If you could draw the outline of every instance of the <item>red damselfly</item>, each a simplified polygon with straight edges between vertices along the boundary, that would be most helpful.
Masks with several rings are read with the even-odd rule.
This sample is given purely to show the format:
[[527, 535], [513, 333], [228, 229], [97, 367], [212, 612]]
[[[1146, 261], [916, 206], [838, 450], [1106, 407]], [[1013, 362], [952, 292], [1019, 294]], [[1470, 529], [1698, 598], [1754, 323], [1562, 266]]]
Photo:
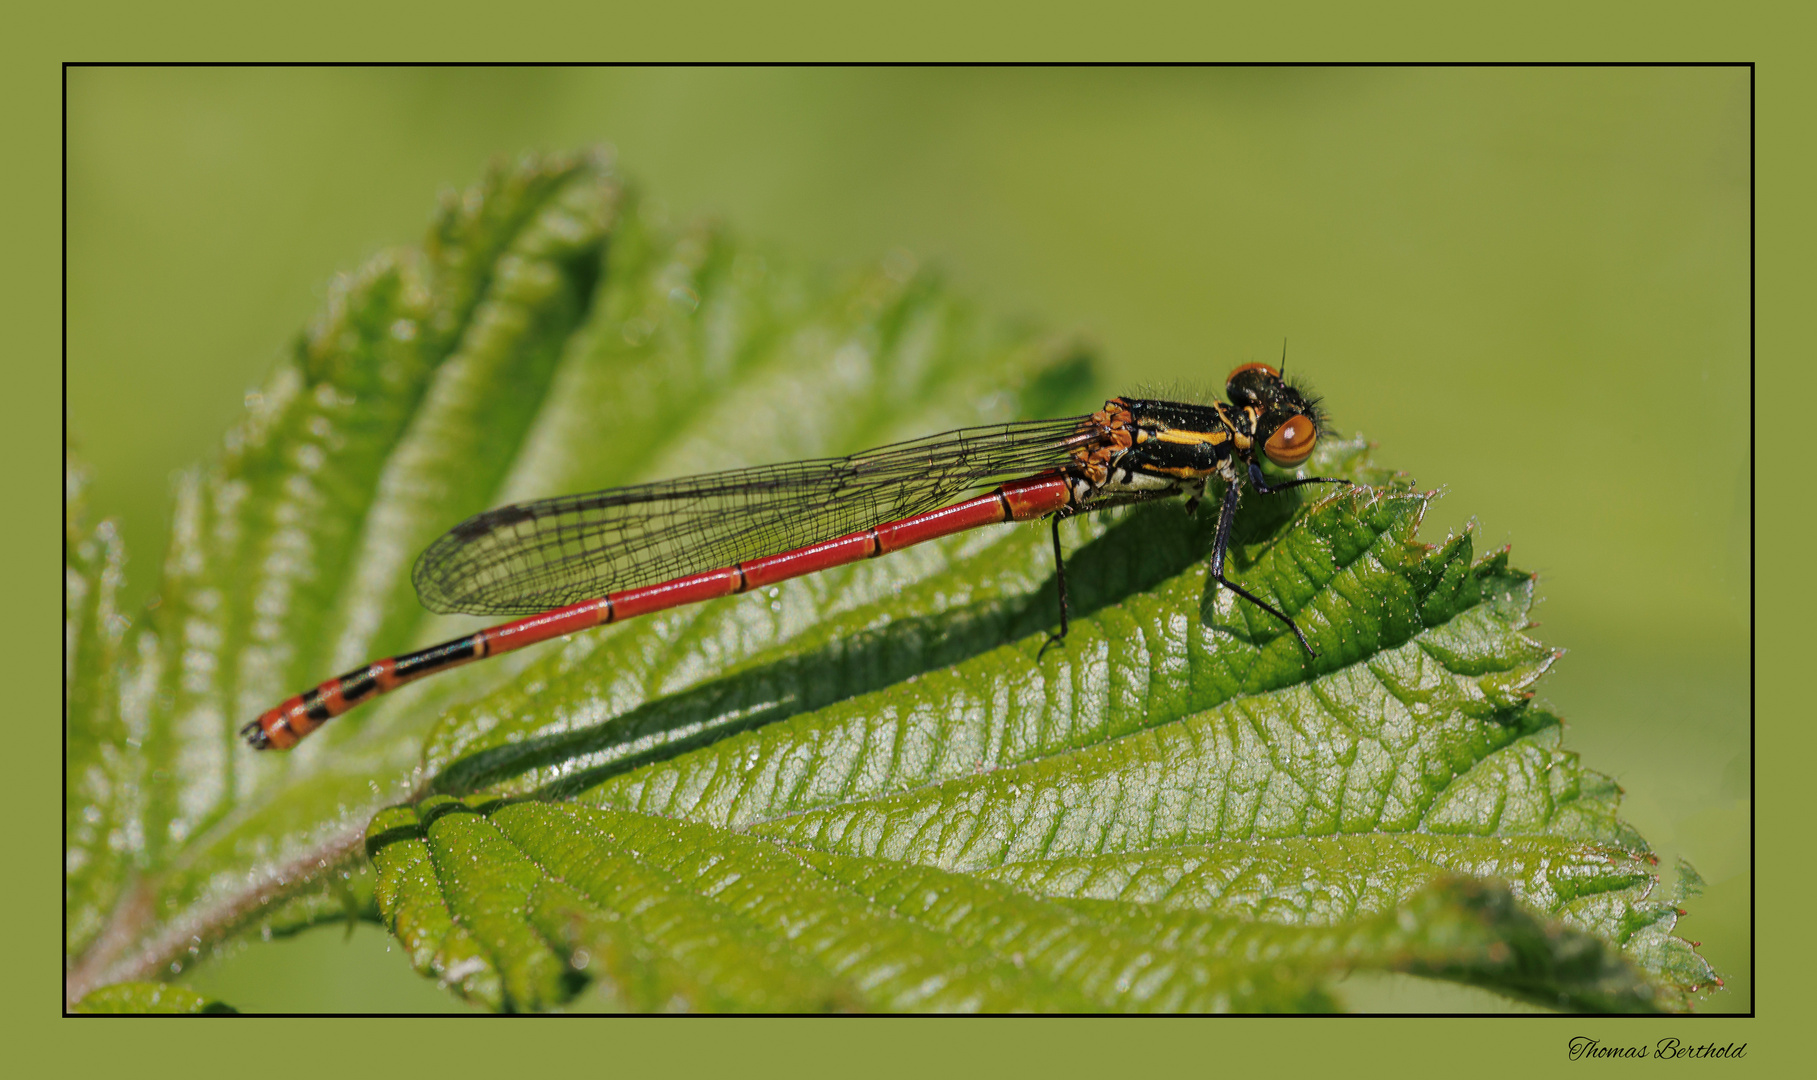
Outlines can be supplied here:
[[[1312, 483], [1349, 483], [1329, 477], [1267, 483], [1257, 452], [1281, 467], [1298, 467], [1310, 456], [1324, 422], [1317, 400], [1265, 363], [1235, 368], [1226, 383], [1227, 403], [1200, 404], [1118, 397], [1088, 416], [961, 429], [843, 457], [764, 466], [511, 505], [484, 512], [456, 526], [421, 554], [412, 576], [421, 601], [433, 612], [528, 616], [349, 672], [274, 707], [241, 730], [255, 749], [287, 749], [329, 719], [375, 696], [435, 672], [599, 625], [750, 590], [989, 524], [1051, 517], [1061, 619], [1047, 646], [1065, 638], [1068, 616], [1058, 521], [1073, 514], [1182, 494], [1194, 510], [1213, 476], [1226, 481], [1209, 572], [1215, 580], [1285, 624], [1308, 653], [1316, 655], [1293, 618], [1223, 576], [1234, 512], [1245, 481], [1264, 495]], [[962, 495], [993, 484], [994, 490], [954, 503]]]

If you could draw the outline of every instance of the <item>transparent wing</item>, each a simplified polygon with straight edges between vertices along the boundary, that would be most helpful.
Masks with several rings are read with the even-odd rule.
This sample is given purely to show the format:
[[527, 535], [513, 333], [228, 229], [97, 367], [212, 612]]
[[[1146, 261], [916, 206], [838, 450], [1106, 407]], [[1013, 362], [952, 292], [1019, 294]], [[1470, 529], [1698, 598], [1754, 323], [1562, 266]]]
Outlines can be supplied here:
[[516, 504], [484, 512], [461, 523], [426, 549], [416, 563], [413, 579], [422, 603], [432, 611], [500, 615], [530, 614], [789, 550], [937, 508], [978, 488], [1068, 465], [1072, 449], [1099, 437], [1090, 416], [960, 429], [842, 457], [756, 467]]

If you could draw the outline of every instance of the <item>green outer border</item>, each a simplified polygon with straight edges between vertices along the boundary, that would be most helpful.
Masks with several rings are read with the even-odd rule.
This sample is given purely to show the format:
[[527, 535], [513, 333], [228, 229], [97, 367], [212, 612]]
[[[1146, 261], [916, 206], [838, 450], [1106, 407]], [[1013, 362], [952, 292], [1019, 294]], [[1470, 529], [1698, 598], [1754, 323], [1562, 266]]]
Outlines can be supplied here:
[[[1701, 58], [1756, 61], [1759, 231], [1759, 384], [1771, 388], [1755, 418], [1762, 479], [1789, 478], [1797, 423], [1789, 411], [1812, 385], [1809, 335], [1772, 318], [1817, 293], [1811, 274], [1810, 146], [1803, 127], [1814, 108], [1811, 69], [1799, 50], [1817, 28], [1810, 15], [1759, 15], [1750, 23], [1711, 24], [1702, 4], [1527, 3], [1517, 16], [1441, 3], [1397, 3], [1397, 16], [1329, 1], [1227, 10], [1172, 0], [1121, 8], [1109, 19], [1100, 5], [925, 2], [862, 11], [841, 1], [738, 7], [724, 0], [615, 10], [603, 4], [568, 14], [498, 20], [496, 5], [442, 3], [432, 24], [413, 11], [337, 1], [258, 12], [226, 3], [143, 6], [110, 1], [36, 8], [15, 23], [1, 67], [11, 165], [3, 177], [10, 254], [2, 285], [12, 342], [4, 439], [26, 482], [11, 486], [21, 516], [56, 521], [61, 425], [47, 404], [59, 398], [59, 226], [61, 61], [66, 59], [548, 56], [550, 40], [601, 42], [594, 57], [1142, 58]], [[728, 1020], [686, 1033], [650, 1020], [476, 1029], [423, 1020], [249, 1021], [199, 1032], [144, 1020], [15, 1024], [9, 1057], [83, 1075], [123, 1064], [134, 1073], [318, 1073], [330, 1059], [360, 1063], [360, 1071], [460, 1069], [462, 1075], [572, 1065], [609, 1074], [896, 1074], [934, 1069], [1026, 1074], [1139, 1073], [1172, 1065], [1190, 1074], [1326, 1064], [1400, 1071], [1425, 1065], [1499, 1076], [1565, 1060], [1565, 1041], [1580, 1033], [1623, 1045], [1661, 1038], [1748, 1043], [1748, 1058], [1712, 1067], [1737, 1068], [1800, 1060], [1808, 982], [1785, 971], [1810, 949], [1782, 944], [1758, 957], [1756, 984], [1768, 992], [1761, 1018], [1620, 1021], [1571, 1019], [1131, 1022], [1090, 1020], [945, 1022], [936, 1035], [908, 1020], [838, 1022]], [[53, 827], [7, 833], [7, 862], [28, 868], [1, 897], [19, 974], [5, 982], [6, 1015], [48, 1019], [58, 1009], [53, 970], [60, 894], [47, 882], [61, 843]], [[50, 527], [6, 538], [15, 721], [55, 712], [59, 635], [35, 616], [60, 610]], [[1756, 769], [1762, 823], [1808, 820], [1798, 765], [1811, 756], [1809, 713], [1794, 706], [1790, 679], [1763, 677], [1756, 690], [1764, 747]], [[1757, 512], [1757, 548], [1771, 580], [1804, 581], [1808, 511], [1798, 486], [1756, 483], [1782, 492]], [[1806, 858], [1757, 862], [1757, 917], [1767, 929], [1796, 926], [1812, 880]], [[1785, 670], [1804, 635], [1785, 592], [1768, 592], [1756, 626], [1762, 670]], [[24, 811], [61, 796], [53, 769], [18, 767], [5, 795], [10, 820], [46, 824], [56, 817]], [[15, 723], [13, 761], [49, 761], [60, 750], [52, 727]], [[1793, 840], [1789, 826], [1767, 827], [1767, 839]], [[564, 24], [559, 40], [546, 37], [545, 22]]]

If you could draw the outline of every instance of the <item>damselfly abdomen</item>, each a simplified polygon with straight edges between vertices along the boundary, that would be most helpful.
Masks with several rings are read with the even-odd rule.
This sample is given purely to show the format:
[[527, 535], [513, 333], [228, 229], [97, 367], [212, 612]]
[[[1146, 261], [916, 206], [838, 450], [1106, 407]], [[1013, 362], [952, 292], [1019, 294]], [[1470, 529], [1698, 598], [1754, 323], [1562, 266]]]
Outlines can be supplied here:
[[[1318, 401], [1267, 364], [1250, 363], [1229, 374], [1226, 401], [1203, 404], [1116, 397], [1088, 416], [961, 429], [843, 457], [757, 467], [505, 506], [467, 519], [429, 547], [417, 561], [413, 578], [421, 601], [434, 612], [527, 616], [418, 651], [374, 662], [281, 703], [241, 729], [253, 748], [286, 750], [329, 719], [375, 696], [435, 672], [598, 625], [749, 590], [989, 524], [1051, 517], [1061, 619], [1044, 649], [1064, 639], [1069, 620], [1057, 522], [1069, 515], [1182, 494], [1194, 509], [1214, 476], [1226, 481], [1209, 571], [1215, 580], [1285, 624], [1310, 655], [1314, 651], [1292, 618], [1226, 578], [1223, 569], [1238, 499], [1245, 482], [1264, 495], [1311, 483], [1349, 483], [1325, 477], [1266, 483], [1258, 455], [1289, 469], [1305, 463], [1325, 425]], [[964, 494], [992, 485], [995, 490], [956, 502]]]

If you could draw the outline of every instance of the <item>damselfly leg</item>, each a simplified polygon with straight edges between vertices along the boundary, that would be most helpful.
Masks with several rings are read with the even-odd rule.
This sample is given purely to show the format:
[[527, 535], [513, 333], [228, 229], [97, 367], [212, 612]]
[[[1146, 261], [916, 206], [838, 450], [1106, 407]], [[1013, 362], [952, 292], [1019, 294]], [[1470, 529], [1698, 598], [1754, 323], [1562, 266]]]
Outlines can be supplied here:
[[[1312, 647], [1294, 619], [1225, 577], [1223, 572], [1232, 528], [1241, 493], [1242, 484], [1234, 480], [1228, 484], [1220, 506], [1219, 519], [1210, 566], [1210, 576], [1216, 581], [1285, 624], [1294, 634], [1302, 648], [1314, 659], [1319, 655]], [[1271, 495], [1305, 485], [1322, 483], [1351, 484], [1347, 479], [1318, 477], [1297, 479], [1269, 486], [1258, 464], [1252, 461], [1248, 465], [1249, 482], [1259, 494]]]

